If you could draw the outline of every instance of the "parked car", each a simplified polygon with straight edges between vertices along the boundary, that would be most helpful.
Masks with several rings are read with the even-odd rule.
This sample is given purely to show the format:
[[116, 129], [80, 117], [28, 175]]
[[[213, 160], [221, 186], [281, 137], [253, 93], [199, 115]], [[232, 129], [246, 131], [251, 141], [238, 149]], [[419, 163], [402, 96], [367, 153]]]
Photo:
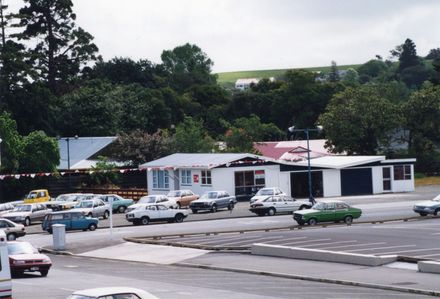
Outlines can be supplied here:
[[314, 225], [319, 222], [336, 222], [343, 221], [348, 224], [351, 224], [353, 220], [360, 217], [362, 213], [361, 209], [349, 206], [348, 204], [342, 201], [334, 200], [328, 200], [324, 201], [321, 201], [315, 204], [311, 209], [298, 211], [294, 212], [293, 218], [300, 226], [306, 223], [310, 225]]
[[57, 224], [65, 224], [65, 230], [81, 230], [85, 231], [87, 230], [94, 231], [98, 227], [99, 219], [97, 218], [92, 218], [85, 215], [82, 212], [71, 210], [67, 211], [55, 212], [46, 215], [42, 223], [42, 229], [52, 234], [52, 225]]
[[38, 190], [33, 190], [29, 192], [29, 194], [25, 197], [24, 202], [25, 203], [35, 203], [46, 202], [50, 200], [50, 196], [48, 190], [46, 189], [36, 189]]
[[133, 223], [135, 225], [147, 225], [151, 221], [162, 221], [175, 222], [179, 223], [183, 221], [189, 214], [188, 210], [176, 209], [168, 209], [165, 205], [159, 204], [152, 205], [148, 205], [142, 206], [130, 212], [126, 212], [126, 220]]
[[173, 209], [178, 207], [175, 201], [174, 200], [169, 198], [165, 195], [147, 195], [149, 196], [144, 196], [139, 199], [136, 204], [131, 205], [127, 210], [127, 212], [133, 211], [133, 210], [138, 208], [138, 207], [147, 205], [152, 204], [160, 204], [164, 205], [169, 208]]
[[21, 204], [17, 205], [14, 209], [7, 213], [2, 216], [5, 218], [16, 223], [21, 223], [28, 226], [37, 221], [42, 221], [46, 215], [52, 211], [51, 209], [47, 209], [45, 205], [38, 203], [34, 204]]
[[51, 198], [51, 200], [43, 203], [46, 205], [46, 206], [54, 211], [58, 211], [64, 209], [63, 205], [68, 202], [75, 202], [77, 198], [82, 193], [67, 193], [65, 194], [61, 194], [59, 195], [55, 198]]
[[11, 203], [2, 203], [4, 204], [0, 204], [0, 217], [14, 209], [15, 206]]
[[76, 205], [75, 206], [72, 210], [73, 211], [81, 212], [81, 213], [90, 217], [94, 217], [96, 218], [103, 217], [103, 219], [107, 219], [109, 217], [110, 211], [110, 206], [104, 202], [99, 198], [96, 197], [89, 200], [83, 200]]
[[112, 210], [115, 212], [124, 213], [128, 207], [134, 203], [133, 199], [126, 199], [118, 195], [114, 194], [103, 194], [103, 195], [96, 196], [102, 199], [105, 203], [109, 204], [112, 199]]
[[298, 210], [308, 209], [312, 207], [312, 203], [308, 201], [295, 200], [289, 196], [285, 195], [273, 195], [261, 200], [256, 201], [251, 204], [249, 210], [254, 213], [260, 216], [267, 215], [272, 216], [278, 213], [292, 213]]
[[157, 297], [145, 291], [136, 288], [124, 287], [104, 287], [102, 288], [98, 288], [88, 289], [76, 291], [66, 299], [157, 299]]
[[440, 214], [440, 195], [437, 195], [436, 197], [431, 200], [425, 201], [418, 203], [413, 207], [413, 211], [420, 214], [421, 216], [425, 216], [429, 214], [436, 215]]
[[20, 241], [9, 241], [8, 244], [8, 252], [10, 264], [10, 267], [12, 275], [19, 275], [25, 272], [40, 272], [41, 276], [45, 277], [48, 273], [50, 268], [52, 265], [51, 259], [47, 255], [39, 253], [37, 249], [28, 242]]
[[209, 191], [205, 193], [197, 200], [191, 202], [189, 206], [193, 213], [197, 213], [201, 210], [206, 210], [210, 211], [214, 213], [221, 208], [226, 208], [232, 211], [234, 207], [237, 202], [235, 196], [231, 196], [227, 191]]
[[195, 194], [190, 190], [173, 190], [175, 191], [170, 191], [167, 195], [167, 196], [170, 200], [174, 200], [179, 208], [186, 207], [193, 201], [199, 198], [199, 195]]
[[19, 237], [25, 236], [26, 234], [25, 228], [23, 224], [18, 224], [7, 219], [1, 218], [0, 219], [0, 230], [2, 230], [5, 232], [7, 240], [10, 241], [14, 240]]
[[284, 192], [277, 187], [266, 187], [268, 188], [263, 188], [258, 191], [250, 200], [251, 205], [253, 202], [267, 198], [268, 196], [279, 195], [286, 195]]
[[85, 200], [89, 200], [95, 197], [97, 195], [90, 193], [74, 193], [70, 194], [66, 194], [68, 195], [65, 197], [61, 197], [58, 204], [57, 203], [58, 208], [55, 210], [66, 210], [71, 209], [76, 205], [82, 201]]

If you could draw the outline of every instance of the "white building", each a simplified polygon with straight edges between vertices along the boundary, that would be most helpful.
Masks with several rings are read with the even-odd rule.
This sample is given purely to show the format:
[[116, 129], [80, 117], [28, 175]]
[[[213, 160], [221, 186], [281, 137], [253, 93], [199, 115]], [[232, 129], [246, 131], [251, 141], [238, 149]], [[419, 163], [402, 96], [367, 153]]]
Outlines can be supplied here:
[[[262, 80], [262, 78], [244, 78], [242, 79], [237, 79], [235, 83], [235, 88], [242, 91], [249, 89], [253, 83], [255, 85], [259, 83], [260, 80]], [[268, 79], [272, 82], [276, 81], [274, 77], [271, 77]]]
[[[308, 172], [307, 161], [294, 162], [278, 161], [267, 157], [250, 154], [175, 154], [141, 165], [140, 169], [147, 169], [148, 194], [160, 194], [179, 189], [190, 189], [199, 194], [212, 190], [225, 190], [239, 198], [250, 198], [259, 188], [278, 186], [285, 192], [295, 198], [308, 198]], [[409, 192], [414, 191], [414, 159], [386, 160], [384, 156], [328, 156], [311, 159], [312, 188], [315, 197], [330, 197], [335, 196], [377, 194], [388, 192]]]

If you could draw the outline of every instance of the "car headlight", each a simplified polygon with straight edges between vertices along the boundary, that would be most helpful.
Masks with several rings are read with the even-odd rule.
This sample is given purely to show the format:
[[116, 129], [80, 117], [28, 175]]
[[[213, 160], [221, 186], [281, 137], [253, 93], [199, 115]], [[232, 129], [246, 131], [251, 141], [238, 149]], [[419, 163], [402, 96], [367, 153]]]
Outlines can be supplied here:
[[47, 259], [43, 259], [42, 262], [45, 263], [51, 263], [51, 261], [48, 257]]
[[25, 264], [25, 261], [21, 260], [13, 260], [13, 262], [12, 263], [16, 265], [20, 265]]

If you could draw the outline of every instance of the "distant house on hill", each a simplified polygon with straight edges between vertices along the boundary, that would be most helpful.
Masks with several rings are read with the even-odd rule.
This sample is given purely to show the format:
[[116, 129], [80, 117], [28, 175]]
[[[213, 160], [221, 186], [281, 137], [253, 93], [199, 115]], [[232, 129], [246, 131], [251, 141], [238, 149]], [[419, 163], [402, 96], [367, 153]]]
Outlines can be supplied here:
[[[276, 160], [295, 162], [306, 160], [308, 155], [307, 144], [307, 140], [296, 140], [292, 141], [266, 142], [260, 142], [254, 143], [254, 149], [256, 150], [264, 156], [272, 158]], [[311, 159], [321, 157], [334, 155], [327, 150], [324, 146], [325, 146], [326, 139], [318, 139], [314, 140], [309, 140], [310, 157]]]
[[[236, 83], [235, 84], [235, 88], [242, 91], [249, 89], [252, 85], [254, 85], [258, 84], [261, 79], [262, 81], [262, 78], [245, 78], [243, 79], [237, 79]], [[274, 77], [270, 77], [269, 79], [271, 82], [275, 81], [275, 79]]]

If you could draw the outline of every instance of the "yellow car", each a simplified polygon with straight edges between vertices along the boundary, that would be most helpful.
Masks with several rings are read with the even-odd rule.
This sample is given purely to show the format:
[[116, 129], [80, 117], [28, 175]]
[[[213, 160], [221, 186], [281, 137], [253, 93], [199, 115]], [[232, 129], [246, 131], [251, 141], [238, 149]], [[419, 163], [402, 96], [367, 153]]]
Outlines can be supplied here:
[[50, 198], [49, 193], [47, 189], [39, 189], [35, 190], [31, 190], [24, 200], [24, 203], [33, 203], [46, 202], [50, 200]]

